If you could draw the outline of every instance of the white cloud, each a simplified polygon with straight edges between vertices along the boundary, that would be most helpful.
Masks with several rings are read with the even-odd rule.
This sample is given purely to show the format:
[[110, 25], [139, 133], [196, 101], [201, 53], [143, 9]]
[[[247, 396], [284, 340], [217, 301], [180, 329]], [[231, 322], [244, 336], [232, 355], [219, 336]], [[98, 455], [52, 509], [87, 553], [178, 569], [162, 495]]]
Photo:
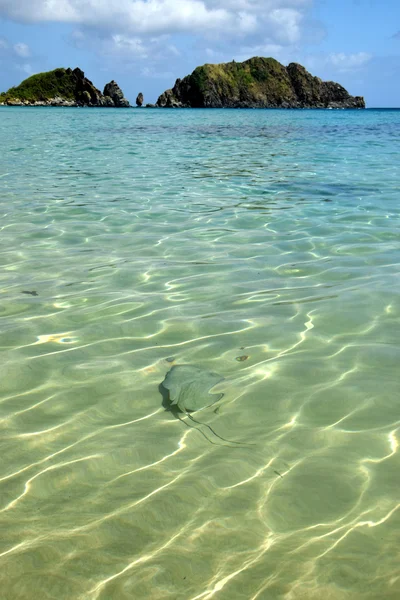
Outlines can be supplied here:
[[30, 76], [34, 74], [35, 72], [31, 65], [27, 63], [25, 63], [17, 67], [19, 71], [21, 71], [27, 75]]
[[352, 54], [338, 53], [333, 53], [328, 56], [327, 62], [329, 63], [339, 71], [343, 72], [356, 70], [364, 66], [371, 60], [372, 56], [371, 54], [364, 52], [360, 52]]
[[171, 41], [168, 35], [142, 37], [129, 35], [124, 33], [106, 34], [100, 31], [85, 28], [76, 30], [72, 34], [73, 43], [77, 48], [92, 51], [101, 57], [102, 70], [109, 71], [115, 74], [117, 68], [119, 72], [134, 72], [136, 76], [140, 75], [152, 79], [166, 78], [173, 79], [173, 73], [170, 69], [172, 62], [181, 56], [179, 51]]
[[168, 71], [156, 71], [156, 70], [152, 68], [145, 67], [141, 69], [141, 75], [147, 78], [160, 79], [167, 79], [172, 80], [173, 78], [173, 73]]
[[148, 56], [147, 50], [141, 39], [136, 37], [129, 37], [125, 35], [121, 34], [114, 34], [111, 38], [111, 43], [112, 47], [108, 49], [114, 53], [130, 54], [128, 55], [133, 56], [140, 58], [147, 58]]
[[277, 44], [260, 44], [262, 45], [250, 46], [244, 46], [240, 49], [240, 53], [235, 55], [235, 60], [239, 61], [243, 61], [251, 57], [255, 56], [272, 57], [281, 62], [287, 62], [286, 58], [285, 47], [281, 45]]
[[3, 75], [5, 71], [12, 73], [22, 72], [26, 75], [31, 75], [35, 72], [31, 64], [27, 63], [26, 59], [31, 56], [30, 48], [27, 44], [20, 42], [14, 44], [5, 38], [0, 38], [0, 59], [2, 63]]
[[24, 43], [21, 42], [16, 44], [13, 47], [15, 53], [19, 56], [23, 58], [26, 58], [30, 56], [30, 50], [28, 45]]
[[270, 14], [270, 20], [277, 34], [276, 39], [282, 43], [296, 43], [300, 38], [300, 29], [303, 16], [298, 10], [286, 8], [273, 10]]
[[298, 61], [303, 64], [314, 74], [321, 72], [330, 77], [335, 76], [334, 73], [354, 73], [366, 66], [373, 58], [372, 54], [361, 52], [351, 54], [341, 53], [330, 53], [332, 54], [318, 53], [305, 55]]
[[[294, 56], [307, 35], [311, 25], [318, 30], [320, 26], [311, 21], [309, 12], [315, 0], [119, 0], [115, 2], [108, 0], [0, 0], [0, 16], [20, 22], [29, 23], [57, 22], [71, 24], [74, 30], [70, 40], [79, 48], [92, 51], [102, 57], [102, 63], [115, 69], [115, 64], [124, 71], [142, 68], [141, 62], [146, 61], [146, 67], [156, 74], [168, 72], [183, 74], [202, 62], [221, 62], [246, 59], [256, 55], [273, 56], [284, 62], [287, 56]], [[28, 57], [29, 50], [19, 43], [18, 50], [21, 60]], [[183, 43], [185, 50], [180, 53]]]
[[13, 45], [5, 38], [0, 38], [0, 52], [8, 56], [13, 57], [26, 58], [31, 55], [30, 49], [28, 45], [22, 42], [17, 43]]
[[278, 43], [292, 43], [298, 40], [301, 34], [301, 25], [305, 12], [313, 0], [120, 0], [114, 3], [107, 0], [0, 0], [0, 14], [8, 18], [24, 22], [43, 22], [50, 21], [76, 24], [82, 27], [97, 28], [117, 34], [123, 33], [136, 36], [181, 33], [193, 33], [206, 37], [215, 33], [224, 36], [239, 36], [260, 35]]

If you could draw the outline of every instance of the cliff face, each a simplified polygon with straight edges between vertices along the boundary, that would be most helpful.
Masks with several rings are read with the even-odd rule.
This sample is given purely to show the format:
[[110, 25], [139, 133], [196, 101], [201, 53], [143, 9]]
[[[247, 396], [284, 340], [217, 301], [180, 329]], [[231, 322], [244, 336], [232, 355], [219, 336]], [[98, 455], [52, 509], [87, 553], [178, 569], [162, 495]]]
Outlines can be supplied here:
[[23, 81], [19, 86], [15, 87], [0, 95], [0, 103], [9, 105], [62, 106], [129, 107], [129, 102], [124, 97], [118, 85], [113, 81], [106, 85], [102, 94], [84, 74], [79, 68], [73, 70], [60, 68], [49, 72], [34, 75]]
[[287, 68], [274, 59], [254, 57], [242, 63], [235, 62], [213, 65], [209, 64], [196, 68], [192, 74], [176, 81], [175, 86], [161, 95], [156, 103], [160, 107], [236, 108], [366, 108], [363, 97], [353, 97], [339, 84], [332, 82], [325, 82], [307, 72], [305, 68], [296, 63], [291, 63]]
[[110, 98], [113, 102], [115, 107], [125, 107], [125, 108], [130, 106], [129, 102], [124, 96], [122, 91], [113, 79], [110, 83], [106, 84], [103, 94], [105, 98]]
[[292, 63], [287, 66], [287, 71], [293, 87], [301, 107], [356, 108], [365, 108], [365, 102], [363, 97], [358, 96], [354, 97], [349, 94], [346, 89], [339, 84], [331, 81], [325, 82], [318, 77], [314, 77], [302, 66], [296, 63]]

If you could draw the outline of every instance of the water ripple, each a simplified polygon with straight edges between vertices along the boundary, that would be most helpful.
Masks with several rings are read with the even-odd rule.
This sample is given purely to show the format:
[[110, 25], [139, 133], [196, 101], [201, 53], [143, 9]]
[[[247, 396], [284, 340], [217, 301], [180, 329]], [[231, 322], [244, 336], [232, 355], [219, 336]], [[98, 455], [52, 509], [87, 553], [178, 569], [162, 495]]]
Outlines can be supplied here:
[[[399, 111], [86, 111], [0, 108], [4, 158], [1, 176], [0, 371], [0, 526], [0, 584], [4, 598], [203, 600], [321, 600], [397, 600], [400, 581], [398, 567], [399, 380], [400, 252], [397, 147]], [[200, 426], [164, 410], [158, 386], [172, 365], [195, 364], [225, 377], [215, 390], [224, 398], [197, 414]], [[242, 443], [235, 446], [222, 444], [212, 433]]]

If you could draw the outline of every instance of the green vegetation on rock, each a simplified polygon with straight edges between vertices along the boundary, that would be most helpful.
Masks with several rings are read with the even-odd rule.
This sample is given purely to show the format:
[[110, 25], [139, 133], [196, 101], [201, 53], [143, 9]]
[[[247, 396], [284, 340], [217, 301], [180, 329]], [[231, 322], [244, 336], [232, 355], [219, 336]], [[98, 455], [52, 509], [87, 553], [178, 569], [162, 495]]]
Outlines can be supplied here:
[[255, 57], [241, 63], [233, 62], [222, 64], [206, 64], [195, 69], [192, 74], [176, 81], [175, 86], [161, 95], [156, 103], [161, 107], [211, 107], [215, 108], [230, 107], [254, 108], [259, 107], [278, 107], [289, 108], [320, 107], [361, 108], [365, 107], [364, 99], [358, 97], [354, 98], [341, 86], [332, 82], [324, 82], [308, 73], [304, 67], [295, 63], [290, 64], [287, 68], [272, 58]]
[[2, 101], [17, 99], [30, 102], [49, 100], [58, 96], [70, 100], [75, 100], [75, 94], [76, 82], [64, 68], [59, 68], [52, 71], [36, 74], [23, 81], [19, 86], [10, 88], [7, 92], [0, 95]]
[[20, 85], [10, 88], [7, 92], [0, 94], [0, 103], [7, 104], [37, 104], [97, 106], [129, 107], [129, 102], [124, 97], [118, 85], [113, 81], [105, 86], [104, 95], [100, 92], [79, 68], [73, 69], [58, 68], [52, 71], [36, 74], [23, 81]]

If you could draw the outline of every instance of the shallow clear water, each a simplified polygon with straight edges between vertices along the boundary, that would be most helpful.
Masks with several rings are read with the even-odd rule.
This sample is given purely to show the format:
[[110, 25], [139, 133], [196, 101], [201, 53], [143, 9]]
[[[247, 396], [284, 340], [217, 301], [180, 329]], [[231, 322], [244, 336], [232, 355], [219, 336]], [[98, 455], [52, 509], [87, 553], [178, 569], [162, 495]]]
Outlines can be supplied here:
[[[399, 545], [400, 235], [400, 111], [141, 111], [5, 108], [0, 109], [1, 160], [0, 165], [0, 349], [0, 587], [2, 600], [30, 599], [287, 600], [399, 599], [400, 595]], [[195, 414], [201, 426], [164, 410], [159, 385], [172, 365], [192, 364], [225, 377], [212, 391], [225, 394], [218, 403]]]

